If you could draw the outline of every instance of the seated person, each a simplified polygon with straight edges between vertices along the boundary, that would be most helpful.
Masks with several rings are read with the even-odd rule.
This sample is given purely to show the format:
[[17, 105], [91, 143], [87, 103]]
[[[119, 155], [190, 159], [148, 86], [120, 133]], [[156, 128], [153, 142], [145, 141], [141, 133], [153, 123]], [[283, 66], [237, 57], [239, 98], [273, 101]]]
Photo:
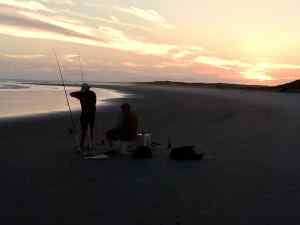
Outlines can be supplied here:
[[106, 137], [110, 146], [112, 147], [112, 142], [115, 141], [119, 140], [124, 141], [130, 141], [135, 139], [137, 135], [138, 124], [138, 120], [136, 116], [131, 110], [129, 103], [125, 103], [121, 105], [121, 115], [120, 120], [115, 128], [114, 128], [110, 130], [106, 133]]

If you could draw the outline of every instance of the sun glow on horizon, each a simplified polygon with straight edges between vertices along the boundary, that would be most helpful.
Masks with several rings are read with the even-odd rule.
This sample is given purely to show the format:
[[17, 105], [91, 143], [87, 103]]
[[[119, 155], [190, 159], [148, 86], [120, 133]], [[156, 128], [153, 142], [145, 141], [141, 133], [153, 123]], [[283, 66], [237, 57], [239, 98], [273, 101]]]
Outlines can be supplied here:
[[246, 79], [251, 80], [255, 80], [261, 82], [269, 81], [273, 81], [276, 79], [269, 75], [268, 75], [263, 72], [255, 70], [246, 70], [248, 71], [240, 72], [240, 74]]

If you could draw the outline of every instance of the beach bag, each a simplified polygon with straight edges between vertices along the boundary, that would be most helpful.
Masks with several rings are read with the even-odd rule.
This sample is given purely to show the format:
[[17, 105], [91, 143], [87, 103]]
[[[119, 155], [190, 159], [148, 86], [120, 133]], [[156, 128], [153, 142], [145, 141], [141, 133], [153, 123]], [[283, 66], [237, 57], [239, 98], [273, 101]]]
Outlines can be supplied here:
[[202, 160], [203, 158], [203, 153], [199, 153], [195, 152], [195, 146], [180, 146], [182, 147], [178, 147], [171, 149], [170, 156], [171, 159], [180, 160]]
[[152, 158], [152, 150], [147, 146], [138, 146], [132, 153], [132, 158], [137, 159], [143, 159]]

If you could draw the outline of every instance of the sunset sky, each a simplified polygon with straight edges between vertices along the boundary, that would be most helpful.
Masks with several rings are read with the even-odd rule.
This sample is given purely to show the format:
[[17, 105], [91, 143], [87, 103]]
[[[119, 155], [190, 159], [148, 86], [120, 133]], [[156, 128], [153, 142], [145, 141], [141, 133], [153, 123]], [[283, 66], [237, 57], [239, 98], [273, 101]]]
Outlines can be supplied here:
[[0, 0], [0, 79], [24, 79], [57, 80], [56, 67], [52, 49], [55, 49], [63, 66], [65, 78], [69, 80], [80, 80], [79, 53], [86, 80], [109, 81], [138, 81], [169, 80], [193, 82], [221, 82], [274, 85], [300, 78], [300, 12], [300, 0], [253, 0], [249, 1], [237, 0], [162, 0], [84, 0], [42, 0], [38, 1]]

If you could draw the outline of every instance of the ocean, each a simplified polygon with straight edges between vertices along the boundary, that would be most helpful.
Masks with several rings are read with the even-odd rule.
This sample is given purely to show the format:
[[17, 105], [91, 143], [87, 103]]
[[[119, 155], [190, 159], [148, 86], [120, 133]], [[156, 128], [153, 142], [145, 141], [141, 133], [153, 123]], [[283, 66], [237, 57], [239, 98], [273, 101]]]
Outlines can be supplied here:
[[[4, 81], [0, 81], [0, 119], [4, 118], [21, 117], [42, 114], [60, 112], [64, 112], [68, 110], [67, 104], [64, 92], [63, 87], [59, 86], [47, 85], [25, 84], [20, 82]], [[109, 104], [104, 100], [115, 98], [120, 98], [124, 95], [116, 91], [99, 88], [91, 88], [96, 93], [97, 97], [97, 106]], [[69, 93], [81, 89], [78, 87], [67, 87], [67, 91], [70, 101], [71, 109], [75, 111], [80, 109], [80, 105], [79, 101], [69, 96]]]

